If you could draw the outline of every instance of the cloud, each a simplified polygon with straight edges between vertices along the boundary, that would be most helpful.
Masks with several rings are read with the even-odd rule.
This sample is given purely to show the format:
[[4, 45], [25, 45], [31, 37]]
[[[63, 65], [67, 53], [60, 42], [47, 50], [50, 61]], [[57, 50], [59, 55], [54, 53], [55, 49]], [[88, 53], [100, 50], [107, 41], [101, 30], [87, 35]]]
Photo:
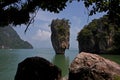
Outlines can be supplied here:
[[50, 31], [50, 26], [49, 28], [50, 23], [46, 23], [48, 22], [44, 23], [40, 24], [42, 25], [37, 26], [42, 30]]
[[33, 40], [42, 41], [51, 39], [50, 38], [51, 32], [49, 31], [47, 31], [39, 29], [36, 33], [35, 36], [32, 37]]

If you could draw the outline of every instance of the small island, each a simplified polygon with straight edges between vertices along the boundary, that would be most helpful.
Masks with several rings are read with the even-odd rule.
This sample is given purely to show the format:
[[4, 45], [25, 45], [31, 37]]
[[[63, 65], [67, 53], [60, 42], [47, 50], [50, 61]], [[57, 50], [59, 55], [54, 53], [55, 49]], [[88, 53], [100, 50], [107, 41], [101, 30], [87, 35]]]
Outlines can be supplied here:
[[56, 54], [64, 54], [66, 49], [69, 49], [69, 44], [70, 30], [69, 20], [63, 19], [55, 19], [57, 20], [52, 20], [51, 27], [51, 33], [52, 31], [51, 37], [51, 41]]
[[104, 16], [99, 19], [96, 19], [92, 20], [92, 22], [85, 26], [84, 27], [78, 34], [77, 38], [79, 45], [79, 52], [83, 52], [81, 51], [95, 53], [102, 54], [100, 53], [118, 54], [120, 49], [120, 29], [118, 25], [114, 23], [110, 23], [110, 20], [109, 20], [107, 15]]
[[0, 49], [32, 49], [33, 47], [29, 42], [22, 40], [15, 30], [11, 27], [9, 26], [5, 27], [0, 27]]

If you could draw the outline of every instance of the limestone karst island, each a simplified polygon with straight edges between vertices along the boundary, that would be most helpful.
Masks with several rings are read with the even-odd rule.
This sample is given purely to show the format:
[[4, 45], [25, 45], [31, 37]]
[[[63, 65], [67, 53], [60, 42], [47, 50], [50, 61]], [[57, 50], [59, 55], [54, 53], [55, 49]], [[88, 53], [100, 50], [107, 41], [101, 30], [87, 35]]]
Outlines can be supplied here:
[[9, 26], [5, 27], [0, 27], [0, 49], [32, 49], [33, 47], [29, 42], [22, 40], [15, 30], [11, 27]]
[[70, 38], [70, 27], [69, 23], [70, 25], [69, 20], [63, 19], [55, 19], [57, 20], [52, 20], [51, 26], [51, 30], [52, 34], [51, 35], [51, 39], [52, 45], [54, 49], [56, 54], [65, 54], [65, 50], [68, 49], [69, 49], [69, 44], [70, 46], [69, 42]]

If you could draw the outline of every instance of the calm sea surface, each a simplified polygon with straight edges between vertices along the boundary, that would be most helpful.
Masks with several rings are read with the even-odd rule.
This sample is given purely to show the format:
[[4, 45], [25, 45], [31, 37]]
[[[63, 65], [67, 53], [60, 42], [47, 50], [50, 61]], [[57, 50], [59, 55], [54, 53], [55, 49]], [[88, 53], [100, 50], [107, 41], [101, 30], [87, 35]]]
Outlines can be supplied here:
[[48, 60], [56, 65], [60, 68], [62, 69], [62, 75], [64, 76], [68, 73], [68, 69], [69, 65], [78, 53], [78, 50], [77, 49], [73, 49], [67, 50], [66, 51], [65, 55], [55, 55], [55, 53], [53, 49], [11, 49], [9, 50], [0, 50], [0, 80], [14, 80], [14, 76], [15, 76], [18, 64], [18, 63], [22, 61], [28, 57], [39, 56], [44, 58]]
[[[62, 76], [64, 76], [68, 73], [68, 69], [69, 65], [78, 53], [78, 50], [77, 49], [73, 49], [67, 50], [66, 51], [65, 55], [55, 55], [55, 53], [53, 49], [12, 49], [8, 50], [0, 50], [0, 80], [14, 80], [14, 76], [15, 76], [18, 64], [19, 63], [28, 57], [30, 57], [39, 56], [44, 58], [48, 60], [59, 67], [60, 69], [61, 67], [62, 72]], [[106, 58], [110, 59], [120, 64], [120, 55], [100, 55]]]

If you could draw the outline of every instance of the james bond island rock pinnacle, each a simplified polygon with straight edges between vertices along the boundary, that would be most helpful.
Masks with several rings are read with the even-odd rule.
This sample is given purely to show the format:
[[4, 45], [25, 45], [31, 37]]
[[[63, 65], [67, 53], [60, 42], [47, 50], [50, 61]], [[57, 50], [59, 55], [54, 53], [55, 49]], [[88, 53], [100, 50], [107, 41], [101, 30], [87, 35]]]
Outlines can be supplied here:
[[51, 27], [51, 33], [52, 31], [51, 37], [51, 41], [56, 54], [64, 54], [66, 49], [69, 49], [69, 44], [70, 30], [69, 20], [63, 19], [55, 19], [57, 20], [52, 20]]

